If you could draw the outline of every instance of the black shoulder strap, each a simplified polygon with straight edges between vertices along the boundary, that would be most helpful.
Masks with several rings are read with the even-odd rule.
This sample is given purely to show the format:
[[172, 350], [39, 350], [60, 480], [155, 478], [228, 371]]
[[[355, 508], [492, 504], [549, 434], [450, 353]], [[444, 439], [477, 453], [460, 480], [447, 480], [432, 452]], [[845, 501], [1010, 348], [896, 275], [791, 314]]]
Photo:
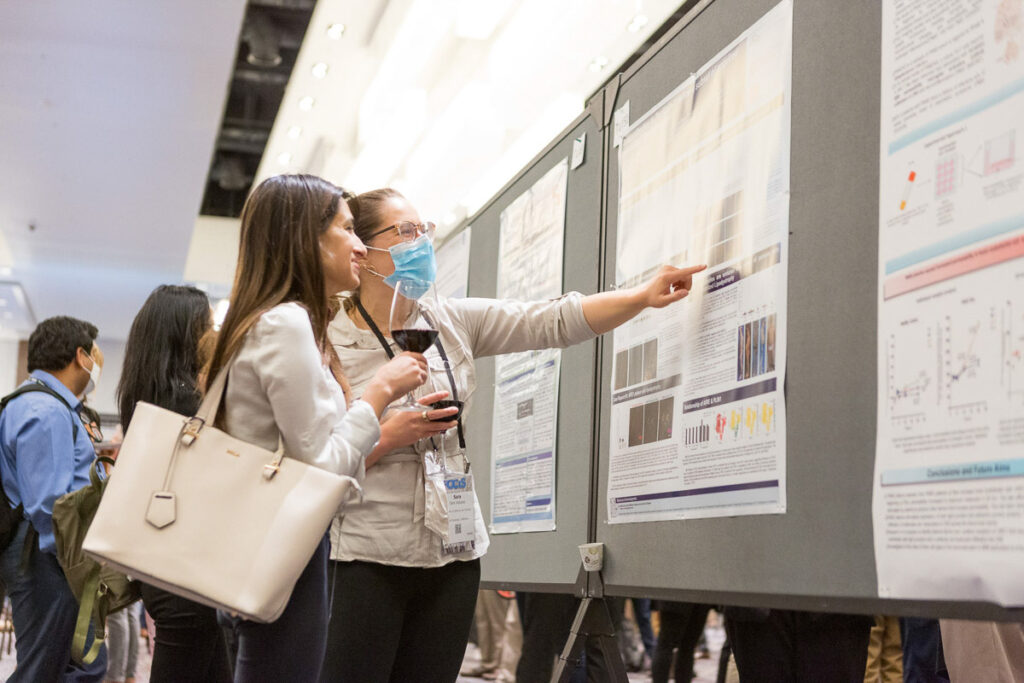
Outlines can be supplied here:
[[40, 382], [31, 382], [19, 387], [9, 394], [0, 399], [0, 413], [4, 410], [10, 401], [20, 396], [28, 393], [39, 392], [46, 393], [56, 398], [72, 413], [73, 441], [77, 441], [78, 427], [77, 421], [77, 416], [74, 410], [63, 396], [48, 386]]
[[[364, 320], [378, 339], [389, 359], [394, 358], [394, 353], [383, 334], [363, 306], [358, 296], [353, 298], [356, 306]], [[458, 392], [453, 373], [446, 353], [438, 333], [434, 343], [444, 364], [451, 391], [452, 400], [459, 401]], [[461, 411], [457, 420], [457, 434], [460, 448], [465, 450], [466, 446], [461, 415]], [[426, 312], [421, 311], [428, 323], [437, 328], [436, 324], [428, 318]]]

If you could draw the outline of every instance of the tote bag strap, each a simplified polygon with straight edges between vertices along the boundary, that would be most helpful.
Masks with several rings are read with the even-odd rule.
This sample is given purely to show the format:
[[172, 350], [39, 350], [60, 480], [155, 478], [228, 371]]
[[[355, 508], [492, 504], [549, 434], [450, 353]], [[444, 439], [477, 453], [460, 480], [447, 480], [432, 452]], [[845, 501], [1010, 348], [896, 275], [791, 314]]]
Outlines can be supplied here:
[[[169, 492], [178, 453], [182, 447], [190, 447], [198, 438], [202, 429], [208, 424], [213, 424], [219, 411], [228, 381], [228, 374], [233, 364], [233, 359], [219, 371], [209, 388], [195, 415], [185, 421], [179, 434], [165, 474], [163, 490]], [[277, 448], [269, 462], [263, 466], [262, 476], [268, 480], [272, 479], [280, 469], [281, 463], [284, 457], [284, 444], [279, 435]]]

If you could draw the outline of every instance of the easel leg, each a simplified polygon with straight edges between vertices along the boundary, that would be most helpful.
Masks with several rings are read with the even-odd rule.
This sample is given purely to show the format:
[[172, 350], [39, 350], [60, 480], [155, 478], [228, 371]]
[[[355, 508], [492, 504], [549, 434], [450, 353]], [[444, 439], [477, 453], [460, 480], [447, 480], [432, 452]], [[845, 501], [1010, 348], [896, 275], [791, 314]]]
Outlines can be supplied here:
[[609, 674], [609, 683], [627, 683], [628, 679], [619, 650], [614, 628], [607, 605], [603, 599], [586, 597], [582, 599], [571, 629], [569, 637], [552, 676], [552, 683], [568, 683], [574, 667], [582, 655], [588, 636], [597, 638], [603, 656], [605, 667]]

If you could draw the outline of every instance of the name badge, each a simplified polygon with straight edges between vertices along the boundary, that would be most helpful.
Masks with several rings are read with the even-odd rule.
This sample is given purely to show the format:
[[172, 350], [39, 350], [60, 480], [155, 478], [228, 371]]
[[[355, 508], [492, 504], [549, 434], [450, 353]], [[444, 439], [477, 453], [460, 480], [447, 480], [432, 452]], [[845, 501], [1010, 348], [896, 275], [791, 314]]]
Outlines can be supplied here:
[[466, 473], [445, 472], [444, 477], [445, 496], [447, 504], [447, 516], [448, 530], [447, 537], [443, 539], [443, 549], [445, 554], [458, 554], [473, 550], [475, 546], [475, 513], [472, 474]]

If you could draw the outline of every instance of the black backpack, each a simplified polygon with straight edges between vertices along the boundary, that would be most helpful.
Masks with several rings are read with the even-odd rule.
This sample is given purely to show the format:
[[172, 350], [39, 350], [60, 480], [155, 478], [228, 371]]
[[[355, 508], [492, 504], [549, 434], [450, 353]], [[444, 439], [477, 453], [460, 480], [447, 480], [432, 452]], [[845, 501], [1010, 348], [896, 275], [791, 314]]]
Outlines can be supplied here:
[[[20, 503], [15, 509], [11, 507], [9, 499], [0, 482], [0, 552], [7, 548], [17, 531], [19, 523], [24, 519], [24, 509]], [[54, 390], [40, 382], [31, 382], [18, 388], [0, 400], [0, 414], [10, 401], [26, 393], [39, 392], [47, 393], [56, 398], [74, 415], [74, 411], [64, 398]], [[78, 427], [77, 420], [73, 418], [72, 422], [73, 430], [73, 443], [77, 441]], [[26, 544], [31, 541], [35, 538], [26, 537]], [[34, 533], [29, 536], [34, 537]]]

